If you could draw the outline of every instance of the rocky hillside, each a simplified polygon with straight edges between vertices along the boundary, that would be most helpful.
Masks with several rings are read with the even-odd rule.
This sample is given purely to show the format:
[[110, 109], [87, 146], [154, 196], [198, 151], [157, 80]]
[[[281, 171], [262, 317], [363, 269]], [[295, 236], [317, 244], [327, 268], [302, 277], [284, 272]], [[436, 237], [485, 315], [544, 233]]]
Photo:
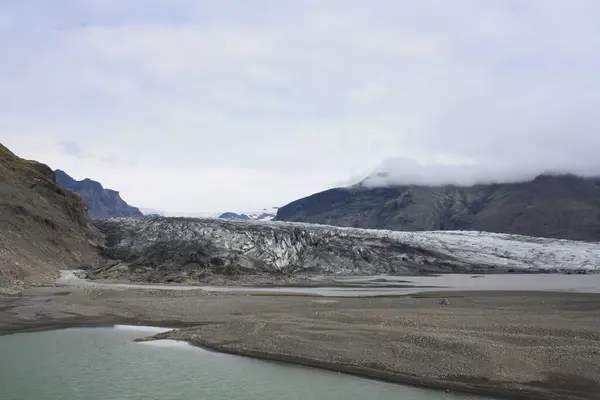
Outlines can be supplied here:
[[150, 282], [200, 282], [213, 274], [230, 276], [266, 273], [277, 276], [304, 274], [412, 274], [454, 272], [569, 271], [600, 271], [600, 246], [596, 244], [473, 232], [391, 232], [294, 223], [157, 217], [153, 218], [115, 218], [94, 221], [107, 238], [104, 254], [108, 261], [101, 267], [89, 271], [92, 278], [121, 278]]
[[543, 175], [529, 182], [481, 185], [462, 187], [448, 185], [436, 187], [420, 186], [370, 187], [360, 184], [352, 187], [327, 190], [293, 202], [279, 209], [276, 219], [283, 221], [295, 221], [353, 227], [410, 231], [439, 230], [472, 230], [580, 240], [600, 241], [600, 180], [583, 178], [570, 175], [557, 176]]
[[78, 194], [83, 200], [87, 206], [89, 216], [94, 219], [109, 217], [130, 216], [143, 216], [142, 212], [137, 208], [129, 205], [120, 197], [119, 192], [109, 189], [105, 189], [99, 182], [88, 179], [77, 181], [61, 170], [55, 170], [58, 185], [71, 191]]
[[38, 162], [21, 159], [0, 144], [0, 286], [34, 282], [45, 282], [57, 276], [60, 269], [77, 268], [87, 265], [93, 265], [98, 262], [97, 247], [103, 240], [102, 235], [91, 223], [87, 215], [86, 207], [78, 196], [57, 186], [54, 172], [47, 166]]

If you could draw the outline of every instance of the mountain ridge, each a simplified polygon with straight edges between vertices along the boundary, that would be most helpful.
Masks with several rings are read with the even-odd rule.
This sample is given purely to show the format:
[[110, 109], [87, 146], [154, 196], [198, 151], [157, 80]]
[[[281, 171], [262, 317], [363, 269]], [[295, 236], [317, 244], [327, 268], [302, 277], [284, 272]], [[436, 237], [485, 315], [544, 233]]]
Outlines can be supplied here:
[[108, 217], [143, 216], [142, 212], [136, 207], [130, 205], [121, 198], [119, 192], [115, 190], [104, 188], [101, 183], [88, 178], [79, 181], [74, 179], [64, 171], [58, 169], [54, 171], [58, 185], [70, 190], [79, 195], [87, 206], [90, 218], [95, 219]]

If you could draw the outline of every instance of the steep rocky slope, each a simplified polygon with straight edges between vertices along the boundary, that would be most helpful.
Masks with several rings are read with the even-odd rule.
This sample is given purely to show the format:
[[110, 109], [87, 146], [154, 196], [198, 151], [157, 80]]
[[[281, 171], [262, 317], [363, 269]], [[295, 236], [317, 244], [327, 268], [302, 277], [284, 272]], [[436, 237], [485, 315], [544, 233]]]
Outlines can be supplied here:
[[103, 242], [102, 235], [91, 223], [86, 214], [86, 207], [78, 196], [57, 186], [54, 172], [47, 166], [38, 162], [21, 159], [0, 144], [0, 286], [16, 284], [22, 282], [44, 282], [56, 277], [60, 269], [71, 268], [78, 268], [84, 265], [93, 265], [98, 262], [97, 246]]
[[142, 212], [137, 208], [129, 205], [120, 197], [119, 192], [109, 189], [105, 189], [99, 182], [88, 179], [77, 181], [61, 170], [55, 170], [56, 180], [59, 186], [70, 190], [80, 196], [87, 206], [89, 216], [94, 219], [108, 217], [131, 216], [143, 216]]
[[380, 231], [295, 223], [152, 217], [150, 218], [115, 218], [94, 221], [96, 225], [106, 234], [107, 240], [104, 256], [109, 260], [101, 267], [90, 271], [91, 276], [97, 278], [125, 278], [139, 281], [160, 282], [200, 282], [212, 274], [226, 275], [255, 274], [267, 273], [273, 275], [314, 274], [413, 274], [449, 272], [565, 271], [600, 271], [600, 244], [474, 232], [402, 232]]
[[283, 221], [294, 221], [366, 228], [414, 231], [435, 230], [473, 230], [581, 240], [600, 240], [600, 180], [583, 178], [570, 175], [557, 176], [543, 175], [529, 182], [500, 184], [478, 185], [466, 187], [450, 186], [429, 187], [425, 186], [368, 187], [359, 184], [352, 187], [331, 189], [293, 202], [279, 209], [276, 219]]

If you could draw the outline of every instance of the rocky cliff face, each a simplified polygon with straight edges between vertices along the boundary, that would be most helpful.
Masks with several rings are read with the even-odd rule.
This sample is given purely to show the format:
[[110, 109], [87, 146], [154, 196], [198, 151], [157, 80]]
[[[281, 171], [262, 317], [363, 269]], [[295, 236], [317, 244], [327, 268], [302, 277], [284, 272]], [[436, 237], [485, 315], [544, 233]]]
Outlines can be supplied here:
[[46, 165], [32, 161], [21, 159], [0, 144], [0, 286], [17, 284], [21, 282], [46, 282], [57, 276], [60, 269], [79, 268], [96, 264], [99, 259], [97, 251], [103, 240], [101, 233], [92, 225], [87, 215], [87, 209], [79, 197], [68, 190], [60, 188], [56, 183], [54, 172]]
[[75, 180], [63, 171], [55, 170], [58, 185], [71, 191], [78, 194], [88, 207], [88, 214], [93, 219], [109, 217], [130, 216], [141, 216], [143, 215], [138, 208], [129, 205], [120, 197], [119, 192], [110, 189], [106, 189], [98, 182], [88, 179], [80, 181]]
[[473, 230], [581, 240], [600, 241], [600, 180], [582, 178], [570, 175], [559, 176], [543, 175], [532, 181], [520, 183], [477, 185], [468, 187], [448, 186], [433, 187], [421, 186], [403, 186], [371, 188], [360, 184], [353, 187], [332, 189], [293, 202], [279, 209], [276, 220], [293, 221], [366, 228], [411, 231], [438, 230]]
[[98, 228], [106, 234], [107, 240], [104, 256], [109, 260], [101, 267], [90, 271], [91, 276], [97, 278], [122, 278], [151, 282], [198, 282], [213, 274], [233, 276], [237, 275], [267, 273], [273, 275], [316, 274], [413, 274], [449, 272], [504, 272], [512, 270], [531, 271], [600, 271], [600, 246], [595, 244], [473, 232], [426, 232], [422, 233], [379, 231], [293, 223], [156, 217], [152, 218], [115, 218], [94, 221]]

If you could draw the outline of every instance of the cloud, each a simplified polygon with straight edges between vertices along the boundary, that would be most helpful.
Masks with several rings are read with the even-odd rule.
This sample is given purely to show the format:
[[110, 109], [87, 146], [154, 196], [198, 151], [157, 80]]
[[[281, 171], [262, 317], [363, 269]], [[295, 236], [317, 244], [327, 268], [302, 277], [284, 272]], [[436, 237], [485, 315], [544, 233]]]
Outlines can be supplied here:
[[398, 179], [420, 176], [429, 181], [466, 181], [484, 175], [506, 180], [555, 168], [598, 173], [600, 82], [600, 27], [600, 3], [594, 0], [575, 0], [567, 7], [559, 0], [504, 1], [442, 0], [405, 1], [377, 0], [367, 3], [358, 0], [256, 1], [225, 0], [220, 2], [82, 0], [49, 2], [29, 0], [0, 4], [0, 45], [4, 50], [0, 68], [0, 135], [2, 142], [25, 157], [39, 159], [78, 177], [91, 177], [120, 192], [132, 204], [150, 208], [192, 212], [252, 209], [280, 205], [372, 170], [385, 159], [404, 159]]
[[113, 156], [105, 156], [101, 154], [95, 154], [93, 151], [87, 150], [80, 144], [76, 142], [68, 140], [60, 140], [57, 144], [58, 149], [67, 156], [83, 161], [97, 161], [114, 166], [121, 166], [134, 167], [136, 163], [126, 160], [121, 160]]
[[550, 167], [537, 163], [533, 160], [528, 163], [515, 164], [500, 162], [470, 162], [463, 160], [456, 163], [444, 163], [422, 164], [409, 158], [395, 157], [386, 160], [365, 176], [358, 176], [340, 186], [348, 186], [360, 183], [368, 187], [375, 187], [414, 184], [419, 185], [431, 185], [435, 186], [450, 184], [462, 186], [468, 186], [478, 184], [516, 182], [529, 181], [542, 174], [574, 174], [586, 177], [598, 176], [600, 169], [600, 161], [593, 163], [568, 163], [562, 166], [560, 162], [556, 162]]
[[68, 155], [78, 158], [85, 158], [85, 152], [81, 145], [75, 142], [68, 140], [62, 140], [57, 144], [61, 150]]

